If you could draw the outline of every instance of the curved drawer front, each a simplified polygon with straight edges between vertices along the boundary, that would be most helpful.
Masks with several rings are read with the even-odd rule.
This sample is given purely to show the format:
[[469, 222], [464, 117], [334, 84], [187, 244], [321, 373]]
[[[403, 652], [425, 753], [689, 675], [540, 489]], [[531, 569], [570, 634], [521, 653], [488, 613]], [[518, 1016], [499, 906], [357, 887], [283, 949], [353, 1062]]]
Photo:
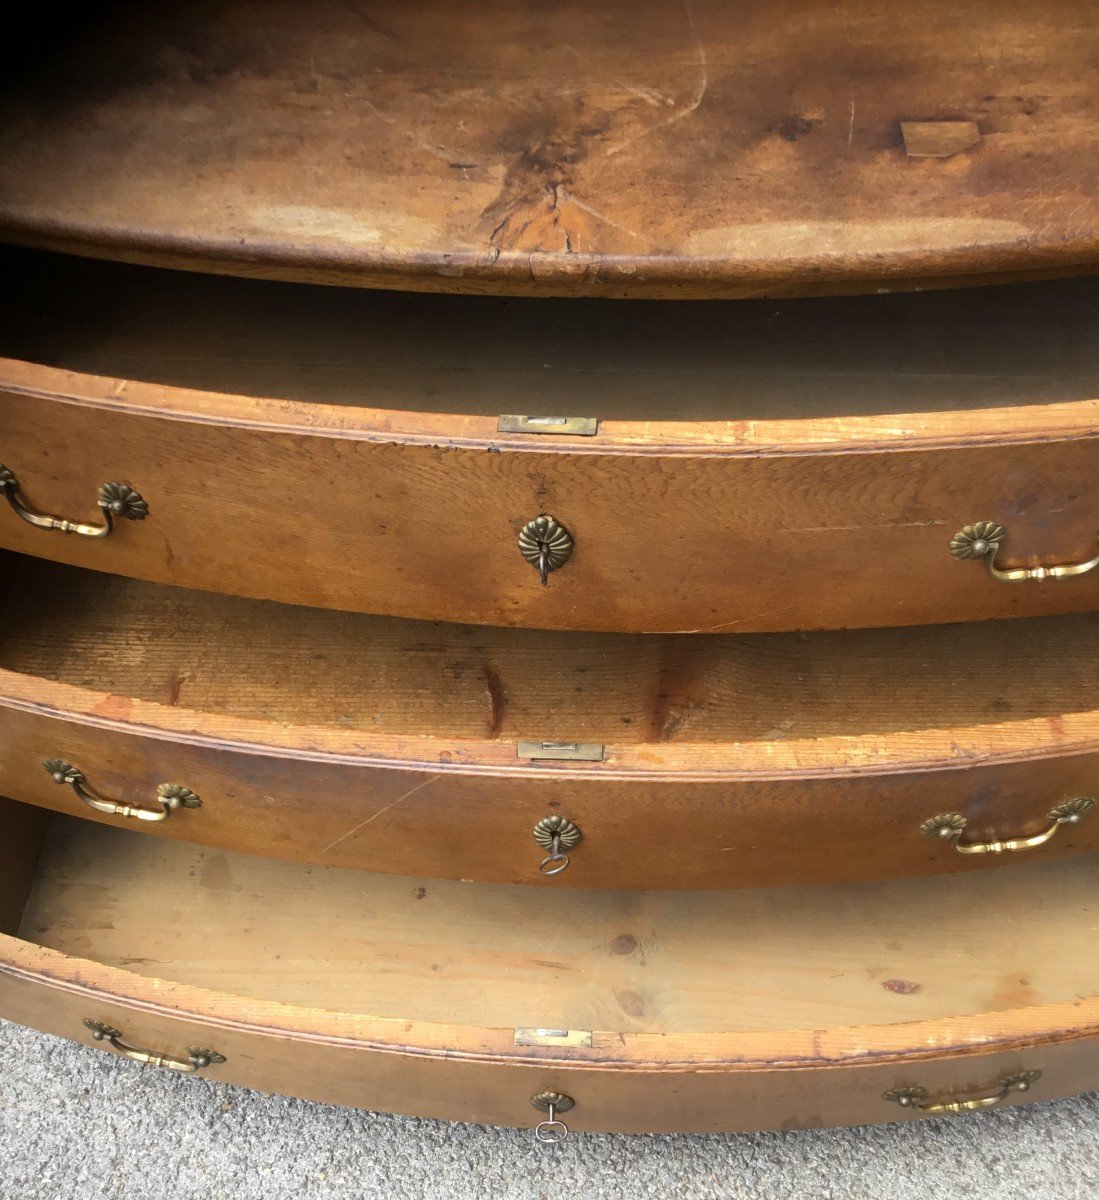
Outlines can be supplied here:
[[[631, 1052], [690, 1052], [684, 1039], [634, 1039], [627, 1050], [619, 1034], [595, 1034], [591, 1047], [569, 1053], [556, 1049], [515, 1051], [513, 1031], [487, 1030], [478, 1053], [452, 1054], [445, 1047], [446, 1026], [437, 1027], [438, 1046], [399, 1044], [397, 1027], [404, 1025], [406, 1038], [428, 1033], [399, 1022], [344, 1018], [161, 983], [156, 987], [130, 974], [18, 945], [14, 954], [0, 939], [0, 1015], [9, 1020], [76, 1041], [108, 1048], [85, 1024], [88, 1019], [119, 1030], [125, 1045], [186, 1062], [189, 1050], [213, 1050], [227, 1061], [199, 1069], [195, 1075], [315, 1101], [454, 1121], [532, 1127], [544, 1116], [531, 1106], [531, 1097], [551, 1090], [570, 1096], [576, 1107], [562, 1115], [573, 1132], [723, 1132], [871, 1124], [920, 1118], [919, 1108], [899, 1105], [890, 1094], [919, 1088], [922, 1104], [972, 1102], [994, 1097], [1008, 1080], [1040, 1071], [1025, 1092], [1007, 1091], [1000, 1106], [1080, 1093], [1099, 1087], [1099, 1027], [1085, 1028], [1077, 1012], [1043, 1013], [1036, 1020], [1051, 1020], [1046, 1041], [1028, 1042], [1016, 1014], [1004, 1015], [1006, 1050], [951, 1046], [951, 1037], [964, 1038], [963, 1030], [941, 1029], [932, 1049], [918, 1043], [934, 1035], [924, 1027], [896, 1026], [879, 1053], [860, 1054], [849, 1044], [848, 1062], [827, 1061], [829, 1053], [844, 1057], [844, 1034], [793, 1035], [772, 1050], [788, 1062], [767, 1062], [757, 1038], [708, 1038], [714, 1054], [696, 1045], [694, 1057], [664, 1063], [631, 1061]], [[1059, 1015], [1076, 1023], [1055, 1038], [1051, 1021]], [[744, 1055], [721, 1061], [721, 1051]]]
[[1095, 935], [1096, 862], [1047, 863], [1023, 870], [1005, 891], [992, 876], [738, 894], [571, 892], [551, 903], [530, 889], [427, 881], [315, 868], [143, 838], [2, 802], [0, 924], [17, 935], [0, 933], [0, 1016], [174, 1070], [330, 1102], [459, 1120], [531, 1126], [541, 1119], [530, 1098], [552, 1090], [576, 1101], [564, 1118], [577, 1130], [731, 1130], [894, 1121], [942, 1108], [980, 1108], [1085, 1090], [1099, 1084], [1099, 1015], [1094, 959], [1079, 952]]
[[[424, 416], [213, 396], [8, 363], [0, 426], [2, 456], [26, 508], [71, 522], [96, 523], [100, 487], [125, 482], [139, 493], [149, 512], [142, 521], [117, 520], [110, 538], [64, 537], [0, 510], [0, 546], [143, 579], [321, 607], [473, 623], [595, 630], [733, 632], [916, 624], [1087, 610], [1099, 606], [1099, 570], [1068, 579], [1005, 582], [989, 577], [978, 556], [988, 540], [962, 530], [986, 521], [1007, 531], [993, 558], [998, 568], [1080, 565], [1098, 552], [1099, 402], [906, 418], [647, 425], [606, 421], [594, 439], [502, 435], [488, 418]], [[539, 531], [531, 528], [526, 559], [517, 541], [523, 528], [544, 515], [560, 524], [572, 554], [557, 560], [552, 546], [546, 587], [538, 579]]]
[[[518, 763], [513, 747], [407, 748], [405, 760], [365, 754], [353, 739], [295, 730], [280, 744], [261, 722], [228, 722], [63, 688], [9, 680], [0, 707], [0, 792], [26, 803], [206, 845], [320, 864], [430, 877], [588, 888], [734, 888], [871, 880], [966, 871], [1099, 850], [1099, 750], [1080, 751], [1089, 718], [1068, 718], [1080, 740], [991, 755], [975, 765], [924, 762], [858, 767], [857, 754], [828, 768], [734, 770], [720, 747], [695, 748], [711, 765], [708, 773], [640, 769], [632, 747], [607, 747], [603, 763]], [[561, 817], [576, 827], [578, 843], [554, 847], [551, 834], [536, 841], [535, 829]], [[131, 710], [127, 720], [110, 719], [122, 707]], [[545, 863], [555, 849], [569, 857]]]

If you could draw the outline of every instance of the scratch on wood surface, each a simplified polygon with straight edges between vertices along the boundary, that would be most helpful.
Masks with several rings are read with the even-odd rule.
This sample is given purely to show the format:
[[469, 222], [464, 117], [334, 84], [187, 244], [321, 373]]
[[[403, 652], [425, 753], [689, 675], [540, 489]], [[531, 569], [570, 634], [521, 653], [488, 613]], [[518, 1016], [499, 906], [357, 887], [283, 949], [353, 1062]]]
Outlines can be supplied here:
[[365, 97], [358, 97], [361, 101], [376, 117], [407, 138], [424, 151], [449, 165], [457, 161], [465, 161], [465, 157], [459, 152], [446, 147], [425, 142], [409, 124], [398, 120], [385, 113]]
[[900, 126], [905, 152], [910, 158], [947, 158], [978, 145], [983, 139], [977, 122], [969, 121], [933, 120], [921, 122], [901, 122]]
[[627, 92], [643, 100], [652, 107], [669, 107], [674, 105], [674, 99], [664, 95], [655, 89], [625, 84], [622, 85]]
[[387, 812], [396, 807], [418, 792], [442, 778], [442, 774], [435, 774], [407, 791], [389, 804], [384, 806], [368, 818], [350, 829], [321, 850], [321, 855], [326, 854], [346, 839], [352, 836]]
[[749, 621], [755, 621], [797, 608], [798, 604], [792, 604], [775, 609], [751, 614], [740, 618], [708, 627], [694, 629], [673, 631], [678, 634], [700, 634], [711, 633], [741, 625]]
[[648, 244], [649, 240], [642, 235], [618, 223], [580, 200], [573, 194], [561, 186], [557, 186], [554, 191], [554, 208], [558, 207], [558, 200], [562, 199], [609, 226], [639, 241]]
[[854, 128], [855, 112], [855, 100], [852, 98], [849, 105], [849, 116], [847, 142], [848, 146], [852, 144]]
[[858, 524], [850, 526], [840, 526], [830, 525], [815, 527], [805, 527], [785, 528], [780, 532], [787, 533], [825, 532], [854, 531], [890, 529], [919, 528], [928, 528], [946, 525], [945, 520], [925, 519], [916, 521], [904, 522], [886, 522]]
[[647, 137], [682, 120], [697, 110], [701, 104], [708, 88], [708, 60], [705, 48], [698, 31], [690, 0], [682, 0], [692, 38], [696, 47], [699, 73], [694, 95], [686, 107], [674, 113], [664, 120], [638, 133], [632, 137], [608, 150], [607, 157], [611, 157], [621, 152], [643, 138]]

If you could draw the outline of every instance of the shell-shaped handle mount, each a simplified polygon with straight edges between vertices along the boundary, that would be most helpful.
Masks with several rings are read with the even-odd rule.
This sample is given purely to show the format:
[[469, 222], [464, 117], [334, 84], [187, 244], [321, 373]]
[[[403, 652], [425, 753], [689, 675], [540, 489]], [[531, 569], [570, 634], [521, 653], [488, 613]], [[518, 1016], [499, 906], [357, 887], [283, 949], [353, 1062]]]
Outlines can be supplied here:
[[142, 496], [129, 483], [113, 482], [102, 484], [97, 491], [97, 503], [103, 518], [103, 523], [97, 525], [58, 517], [39, 512], [25, 502], [17, 477], [11, 470], [0, 464], [0, 490], [6, 497], [10, 506], [21, 519], [38, 528], [97, 539], [110, 536], [117, 518], [139, 521], [148, 516], [149, 506]]
[[214, 1050], [197, 1047], [188, 1047], [185, 1056], [160, 1054], [128, 1044], [123, 1039], [123, 1034], [117, 1029], [103, 1022], [89, 1018], [82, 1021], [95, 1041], [105, 1041], [122, 1056], [143, 1064], [159, 1066], [185, 1074], [194, 1074], [209, 1066], [226, 1062], [225, 1056]]
[[1047, 814], [1048, 826], [1035, 834], [1001, 840], [975, 841], [961, 841], [969, 820], [960, 813], [943, 813], [930, 818], [921, 825], [921, 832], [929, 838], [947, 840], [956, 852], [963, 855], [980, 855], [1022, 851], [1039, 847], [1050, 841], [1062, 826], [1077, 824], [1096, 809], [1096, 801], [1090, 797], [1080, 797], [1056, 806]]
[[1078, 563], [1047, 566], [1003, 568], [996, 565], [999, 549], [1009, 536], [1005, 527], [993, 521], [982, 521], [966, 526], [955, 535], [950, 543], [950, 553], [958, 559], [982, 562], [991, 577], [1002, 582], [1044, 581], [1077, 577], [1099, 567], [1099, 553], [1090, 559]]
[[111, 800], [100, 795], [91, 787], [82, 771], [63, 760], [50, 758], [43, 762], [44, 768], [57, 784], [70, 786], [81, 801], [89, 807], [103, 813], [151, 822], [160, 822], [166, 820], [174, 810], [182, 808], [194, 809], [201, 806], [201, 799], [197, 794], [182, 785], [173, 783], [163, 783], [158, 786], [156, 794], [157, 807], [133, 806]]
[[933, 1098], [926, 1089], [920, 1086], [908, 1086], [890, 1090], [882, 1094], [885, 1100], [916, 1111], [924, 1115], [940, 1115], [957, 1114], [995, 1107], [1015, 1092], [1025, 1092], [1042, 1076], [1039, 1070], [1025, 1070], [1003, 1076], [993, 1087], [986, 1092], [958, 1097]]

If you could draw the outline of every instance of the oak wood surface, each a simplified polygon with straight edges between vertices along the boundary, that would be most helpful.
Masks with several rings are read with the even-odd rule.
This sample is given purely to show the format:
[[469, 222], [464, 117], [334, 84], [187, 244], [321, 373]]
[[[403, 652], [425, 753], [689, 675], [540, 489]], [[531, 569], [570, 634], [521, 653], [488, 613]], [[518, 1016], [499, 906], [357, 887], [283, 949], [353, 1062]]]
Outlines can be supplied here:
[[[821, 893], [773, 892], [733, 898], [753, 915], [733, 937], [707, 941], [701, 958], [681, 952], [695, 943], [690, 927], [666, 943], [658, 934], [674, 913], [706, 921], [707, 904], [670, 894], [634, 906], [626, 893], [576, 894], [565, 903], [580, 905], [588, 921], [546, 923], [544, 905], [524, 923], [524, 890], [425, 884], [337, 872], [311, 872], [298, 884], [303, 901], [296, 913], [282, 867], [239, 856], [214, 855], [69, 821], [56, 828], [24, 921], [23, 938], [64, 944], [63, 951], [0, 937], [0, 1007], [7, 1018], [84, 1040], [84, 1017], [110, 1021], [134, 1043], [177, 1054], [187, 1045], [213, 1046], [229, 1057], [209, 1075], [310, 1098], [462, 1120], [532, 1125], [531, 1093], [556, 1086], [577, 1098], [573, 1128], [635, 1131], [748, 1129], [909, 1119], [881, 1096], [886, 1088], [917, 1083], [937, 1094], [973, 1095], [1013, 1069], [1042, 1070], [1033, 1099], [1094, 1087], [1099, 1016], [1089, 964], [1072, 932], [1088, 925], [1095, 859], [1019, 872], [1020, 889], [994, 890], [995, 920], [980, 919], [994, 877], [936, 882], [932, 889], [903, 884], [828, 890], [833, 916], [851, 905], [855, 919], [827, 922], [816, 905]], [[614, 1030], [592, 1029], [590, 1047], [517, 1046], [510, 1015], [539, 1000], [569, 1015], [614, 1015]], [[715, 945], [720, 964], [739, 961], [738, 979], [712, 1008], [712, 1032], [687, 981], [706, 978]], [[811, 1017], [818, 988], [821, 1008], [866, 1017], [862, 1024], [783, 1028], [775, 1012]], [[162, 977], [162, 971], [243, 983], [263, 996], [235, 994]], [[445, 1015], [445, 1021], [376, 1015], [368, 1006], [401, 991], [399, 1007]], [[176, 883], [174, 917], [152, 862]], [[282, 987], [313, 1002], [290, 1006], [265, 994]], [[247, 981], [227, 950], [234, 941], [254, 968]], [[511, 984], [511, 971], [545, 982], [533, 992]], [[1041, 967], [1032, 978], [1022, 966], [1032, 943]], [[381, 955], [377, 970], [361, 971], [363, 949]], [[472, 906], [461, 924], [445, 918], [453, 904]], [[111, 923], [87, 919], [101, 902], [115, 915]], [[501, 984], [477, 990], [470, 977], [487, 972]], [[195, 957], [163, 961], [165, 942]], [[855, 953], [840, 963], [823, 952], [840, 946]], [[495, 1012], [511, 988], [518, 1007]], [[927, 966], [926, 990], [909, 968]], [[342, 1012], [322, 1005], [339, 997], [349, 1002]], [[931, 911], [947, 936], [936, 940]], [[771, 947], [758, 941], [770, 921]], [[125, 966], [96, 961], [118, 954]], [[354, 985], [333, 983], [349, 970]], [[603, 985], [614, 995], [592, 1002]], [[554, 959], [567, 946], [567, 966]]]
[[[498, 625], [695, 632], [913, 624], [1086, 610], [1099, 607], [1099, 573], [1054, 583], [1006, 586], [988, 578], [980, 565], [951, 558], [949, 539], [974, 520], [998, 520], [1010, 530], [1002, 561], [1032, 565], [1082, 561], [1094, 555], [1099, 529], [1094, 487], [1099, 465], [1099, 400], [953, 412], [789, 420], [705, 422], [607, 422], [596, 440], [498, 434], [494, 418], [257, 399], [101, 378], [9, 360], [0, 363], [0, 446], [30, 505], [74, 519], [92, 519], [97, 486], [118, 478], [132, 483], [149, 502], [151, 517], [96, 542], [44, 532], [0, 511], [0, 546], [127, 575], [324, 607]], [[544, 587], [516, 549], [516, 535], [527, 521], [547, 511], [565, 524], [577, 542], [573, 557]]]
[[[206, 0], [179, 8], [119, 5], [85, 38], [54, 56], [32, 57], [10, 80], [0, 110], [0, 231], [5, 237], [83, 252], [195, 268], [352, 284], [440, 290], [648, 296], [738, 296], [904, 287], [1094, 267], [1099, 255], [1093, 68], [1097, 31], [1087, 0], [1016, 4], [934, 2], [902, 9], [884, 1], [824, 6], [801, 0], [763, 7], [703, 0], [654, 7], [643, 0], [573, 0], [537, 10], [495, 1], [469, 8], [432, 0], [362, 9], [331, 0], [311, 6], [307, 38], [296, 3]], [[968, 123], [973, 132], [947, 157], [921, 157], [938, 138], [917, 135], [938, 122]]]
[[[97, 789], [119, 802], [150, 806], [159, 783], [179, 782], [201, 795], [204, 806], [142, 831], [310, 862], [454, 878], [540, 883], [555, 887], [743, 887], [973, 871], [1029, 856], [964, 858], [920, 835], [919, 824], [941, 812], [962, 812], [972, 823], [967, 837], [982, 840], [1035, 834], [1054, 804], [1099, 793], [1099, 722], [1094, 669], [1096, 616], [881, 632], [725, 637], [697, 639], [498, 631], [372, 618], [185, 592], [8, 556], [9, 593], [0, 640], [0, 787], [25, 802], [90, 815], [69, 788], [56, 785], [41, 765], [50, 757], [73, 762]], [[538, 874], [533, 825], [554, 812], [576, 821], [585, 835], [566, 874], [549, 881]], [[516, 757], [516, 742], [524, 737], [604, 742], [602, 763], [534, 762]], [[1099, 847], [1099, 818], [1059, 831], [1035, 856], [1044, 859]]]

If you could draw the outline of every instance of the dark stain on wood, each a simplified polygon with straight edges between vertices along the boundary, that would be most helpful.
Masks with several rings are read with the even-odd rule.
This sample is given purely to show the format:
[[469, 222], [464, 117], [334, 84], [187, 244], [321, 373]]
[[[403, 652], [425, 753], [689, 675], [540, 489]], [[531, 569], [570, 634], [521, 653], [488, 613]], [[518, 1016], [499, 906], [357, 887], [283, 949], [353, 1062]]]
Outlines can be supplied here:
[[487, 723], [486, 736], [491, 738], [499, 736], [503, 723], [507, 707], [505, 690], [500, 675], [493, 667], [486, 665], [484, 671], [485, 689], [489, 699], [490, 709], [489, 718]]

